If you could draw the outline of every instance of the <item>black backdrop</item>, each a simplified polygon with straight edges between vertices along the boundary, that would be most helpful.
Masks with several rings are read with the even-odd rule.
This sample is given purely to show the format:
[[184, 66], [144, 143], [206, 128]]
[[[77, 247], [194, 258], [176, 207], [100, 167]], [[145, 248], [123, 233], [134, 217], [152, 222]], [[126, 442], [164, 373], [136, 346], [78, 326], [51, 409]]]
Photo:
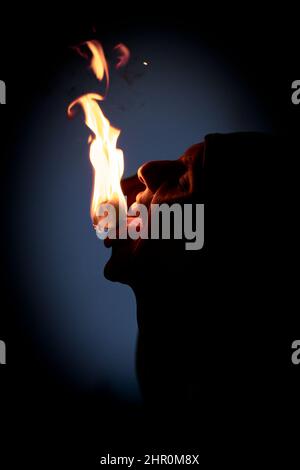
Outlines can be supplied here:
[[[276, 162], [281, 178], [278, 192], [274, 197], [274, 204], [284, 199], [286, 211], [279, 210], [278, 217], [283, 227], [278, 265], [282, 274], [280, 285], [286, 301], [274, 314], [282, 318], [282, 338], [267, 337], [271, 357], [280, 355], [282, 379], [288, 386], [284, 388], [283, 403], [295, 403], [286, 411], [291, 420], [291, 427], [287, 430], [291, 449], [293, 436], [292, 424], [297, 422], [297, 400], [299, 389], [299, 369], [291, 364], [291, 342], [299, 337], [300, 324], [296, 300], [298, 251], [297, 244], [297, 198], [298, 194], [297, 143], [300, 108], [291, 104], [291, 82], [299, 77], [299, 64], [297, 46], [297, 24], [293, 12], [284, 13], [271, 11], [266, 14], [254, 7], [242, 7], [233, 14], [215, 9], [214, 14], [204, 11], [189, 11], [159, 10], [141, 14], [112, 7], [106, 11], [105, 27], [101, 20], [105, 10], [91, 12], [92, 19], [83, 20], [80, 10], [62, 18], [59, 10], [49, 11], [42, 6], [33, 14], [26, 10], [17, 18], [9, 13], [1, 19], [1, 37], [0, 78], [7, 83], [7, 106], [0, 107], [1, 131], [1, 301], [0, 336], [9, 346], [7, 366], [0, 367], [1, 389], [1, 460], [5, 455], [10, 463], [39, 462], [42, 467], [51, 460], [58, 465], [63, 462], [72, 464], [82, 458], [86, 469], [96, 463], [96, 456], [105, 454], [105, 450], [125, 455], [135, 454], [147, 446], [142, 437], [145, 430], [142, 410], [137, 406], [121, 404], [107, 393], [82, 394], [63, 387], [58, 373], [51, 369], [23, 332], [19, 313], [31, 308], [30, 293], [24, 293], [14, 278], [15, 273], [11, 268], [11, 259], [14, 255], [11, 228], [17, 215], [10, 212], [11, 191], [13, 187], [14, 165], [11, 156], [19, 128], [30, 113], [32, 104], [39, 99], [57, 68], [63, 67], [69, 53], [67, 47], [93, 35], [93, 26], [101, 23], [102, 38], [121, 37], [123, 31], [147, 28], [176, 28], [179, 35], [189, 35], [196, 41], [205, 41], [208, 46], [219, 50], [226, 61], [230, 61], [238, 71], [247, 76], [248, 86], [254, 88], [271, 121], [274, 132], [290, 143], [294, 153], [282, 156], [282, 162]], [[191, 446], [192, 450], [205, 454], [195, 426], [195, 442]], [[162, 451], [152, 440], [156, 453]], [[22, 350], [22, 364], [18, 358]]]

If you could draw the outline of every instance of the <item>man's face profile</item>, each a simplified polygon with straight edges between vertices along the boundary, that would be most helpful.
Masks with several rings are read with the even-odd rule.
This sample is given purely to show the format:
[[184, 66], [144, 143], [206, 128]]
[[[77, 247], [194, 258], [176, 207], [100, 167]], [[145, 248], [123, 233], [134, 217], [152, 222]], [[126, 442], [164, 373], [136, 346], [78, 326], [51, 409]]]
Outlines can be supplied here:
[[[196, 202], [197, 196], [202, 189], [201, 173], [203, 168], [204, 150], [204, 143], [191, 146], [178, 160], [147, 162], [140, 167], [136, 175], [122, 181], [122, 190], [127, 197], [128, 207], [135, 203], [145, 205], [150, 215], [152, 204], [180, 204]], [[170, 256], [179, 250], [182, 244], [177, 240], [159, 240], [141, 239], [133, 240], [129, 238], [124, 240], [107, 238], [104, 243], [106, 247], [112, 247], [112, 255], [105, 267], [104, 274], [107, 279], [120, 282], [129, 283], [142, 275], [144, 276], [148, 270], [152, 272], [155, 268], [160, 269], [161, 265], [167, 262]]]

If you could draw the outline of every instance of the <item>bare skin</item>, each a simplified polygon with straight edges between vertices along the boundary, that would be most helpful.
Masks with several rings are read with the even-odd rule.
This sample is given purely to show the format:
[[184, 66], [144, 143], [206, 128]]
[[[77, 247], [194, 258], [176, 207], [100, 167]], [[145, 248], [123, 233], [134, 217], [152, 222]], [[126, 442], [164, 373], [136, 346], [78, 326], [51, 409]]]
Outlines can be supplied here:
[[[155, 161], [147, 162], [138, 169], [137, 175], [122, 181], [122, 188], [127, 199], [129, 207], [135, 202], [145, 205], [151, 212], [151, 204], [167, 204], [191, 202], [196, 200], [202, 188], [202, 181], [201, 177], [204, 164], [204, 143], [191, 146], [178, 160], [166, 161]], [[123, 282], [132, 285], [136, 277], [141, 275], [140, 267], [147, 258], [147, 268], [150, 273], [153, 267], [149, 265], [151, 258], [157, 261], [160, 250], [163, 250], [165, 261], [173, 244], [163, 240], [158, 242], [151, 240], [133, 240], [129, 238], [125, 240], [106, 240], [105, 245], [112, 248], [112, 255], [105, 268], [105, 276], [110, 280]], [[177, 243], [176, 249], [181, 244]]]

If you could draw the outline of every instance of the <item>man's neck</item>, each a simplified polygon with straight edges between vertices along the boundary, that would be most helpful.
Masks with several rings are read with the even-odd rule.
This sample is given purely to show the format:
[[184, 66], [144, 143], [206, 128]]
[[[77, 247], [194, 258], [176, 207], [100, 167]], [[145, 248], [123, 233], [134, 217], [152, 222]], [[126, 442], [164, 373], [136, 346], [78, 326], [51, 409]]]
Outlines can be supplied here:
[[196, 286], [197, 281], [191, 279], [187, 276], [181, 278], [177, 275], [172, 277], [168, 273], [162, 278], [154, 276], [146, 281], [142, 280], [134, 285], [133, 288], [136, 298], [137, 304], [137, 312], [139, 327], [151, 325], [163, 325], [181, 316], [187, 316], [191, 309], [194, 305], [199, 291]]

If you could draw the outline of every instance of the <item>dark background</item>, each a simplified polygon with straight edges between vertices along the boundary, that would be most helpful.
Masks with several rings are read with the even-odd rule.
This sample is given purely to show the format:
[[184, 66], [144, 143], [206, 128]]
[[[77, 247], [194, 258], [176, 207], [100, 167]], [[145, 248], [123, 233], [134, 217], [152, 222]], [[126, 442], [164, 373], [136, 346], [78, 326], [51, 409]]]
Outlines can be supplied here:
[[[0, 369], [1, 387], [1, 423], [5, 423], [1, 454], [10, 455], [10, 462], [42, 459], [57, 461], [60, 451], [68, 463], [83, 457], [87, 467], [106, 449], [127, 455], [152, 445], [157, 451], [162, 449], [155, 440], [155, 431], [145, 440], [145, 421], [133, 370], [135, 325], [133, 297], [126, 287], [103, 284], [101, 271], [105, 255], [93, 260], [92, 272], [99, 272], [99, 297], [105, 293], [111, 321], [104, 325], [105, 314], [97, 297], [97, 278], [89, 292], [92, 298], [77, 307], [79, 315], [64, 322], [56, 317], [71, 315], [73, 307], [65, 308], [65, 297], [72, 298], [72, 292], [64, 295], [64, 278], [69, 269], [55, 273], [53, 257], [62, 255], [69, 244], [63, 241], [61, 251], [52, 251], [61, 234], [54, 223], [62, 227], [63, 238], [69, 240], [72, 247], [64, 260], [71, 266], [75, 281], [67, 287], [86, 290], [91, 277], [88, 260], [99, 248], [88, 219], [89, 198], [80, 198], [89, 191], [90, 177], [88, 164], [75, 170], [84, 177], [84, 186], [80, 189], [74, 207], [69, 206], [82, 179], [71, 172], [69, 183], [65, 186], [66, 171], [59, 158], [64, 155], [66, 167], [71, 166], [86, 149], [83, 120], [64, 121], [63, 108], [78, 95], [77, 82], [84, 83], [79, 71], [85, 71], [86, 64], [75, 59], [70, 46], [92, 37], [97, 38], [108, 48], [121, 41], [138, 50], [138, 61], [152, 36], [158, 43], [170, 36], [176, 52], [182, 47], [182, 57], [189, 51], [188, 63], [202, 64], [203, 56], [210, 58], [221, 78], [217, 85], [220, 99], [211, 104], [207, 99], [199, 126], [199, 140], [207, 133], [216, 131], [261, 130], [280, 135], [296, 148], [300, 108], [291, 104], [291, 83], [298, 78], [297, 25], [293, 23], [296, 15], [271, 12], [266, 15], [254, 8], [230, 14], [171, 11], [140, 14], [119, 9], [96, 12], [86, 21], [80, 11], [63, 19], [60, 12], [40, 11], [35, 17], [27, 12], [21, 21], [9, 15], [1, 32], [0, 78], [7, 84], [7, 105], [0, 108], [1, 126], [1, 176], [2, 228], [1, 233], [2, 261], [0, 337], [7, 345], [7, 366]], [[299, 370], [290, 363], [290, 344], [300, 336], [297, 308], [293, 301], [296, 284], [288, 263], [297, 265], [296, 199], [297, 195], [297, 161], [290, 156], [282, 155], [282, 180], [273, 203], [285, 200], [287, 210], [278, 215], [286, 228], [280, 249], [286, 303], [274, 315], [282, 315], [282, 339], [267, 338], [272, 356], [272, 347], [281, 352], [284, 378], [291, 387], [291, 399], [297, 395]], [[150, 134], [140, 135], [137, 148], [145, 151], [142, 157], [133, 154], [127, 176], [142, 162], [151, 158], [177, 158], [193, 140], [201, 111], [190, 96], [185, 104], [190, 112], [180, 127], [184, 135], [181, 143], [176, 140], [176, 128], [169, 129], [169, 141], [154, 141], [161, 129], [161, 121], [151, 129], [152, 143], [144, 144]], [[142, 112], [147, 127], [152, 119], [152, 107], [144, 100], [143, 91], [150, 91], [151, 81], [143, 88], [147, 76], [137, 83], [137, 96], [126, 102], [125, 114], [111, 107], [107, 111], [119, 123], [123, 114], [128, 125], [128, 134], [134, 127], [136, 117]], [[68, 133], [62, 154], [51, 164], [46, 156], [47, 133], [41, 117], [49, 112], [49, 134], [54, 135], [61, 126]], [[30, 155], [40, 119], [43, 135], [36, 140], [35, 155]], [[124, 312], [114, 297], [115, 287], [127, 304]], [[100, 339], [109, 346], [98, 349], [96, 339], [104, 329], [107, 336]], [[134, 137], [124, 142], [125, 157], [134, 144]], [[82, 239], [93, 245], [92, 252], [82, 252]], [[41, 158], [49, 161], [44, 164], [37, 160], [40, 141], [43, 149]], [[70, 144], [73, 132], [82, 132], [82, 138]], [[125, 315], [126, 321], [114, 335], [114, 327]], [[177, 83], [179, 89], [185, 77], [178, 71]], [[62, 84], [64, 75], [72, 82], [65, 89]], [[175, 104], [172, 114], [173, 123], [176, 108], [182, 110], [183, 103]], [[85, 311], [90, 327], [84, 330]], [[61, 205], [60, 197], [65, 191], [66, 203]], [[48, 230], [50, 243], [47, 251], [45, 242]], [[56, 118], [55, 103], [62, 105]], [[52, 203], [47, 202], [47, 183]], [[82, 224], [77, 229], [78, 210]], [[80, 255], [74, 259], [77, 242]], [[200, 442], [191, 446], [203, 450]], [[99, 305], [100, 327], [96, 317]], [[195, 442], [201, 441], [195, 429]], [[63, 132], [54, 139], [65, 139]], [[156, 50], [156, 58], [164, 52]], [[237, 102], [240, 97], [242, 105], [239, 109]], [[95, 359], [102, 352], [105, 358]], [[66, 156], [68, 151], [77, 154]], [[254, 160], [250, 165], [260, 165]], [[11, 454], [10, 445], [16, 450]]]

